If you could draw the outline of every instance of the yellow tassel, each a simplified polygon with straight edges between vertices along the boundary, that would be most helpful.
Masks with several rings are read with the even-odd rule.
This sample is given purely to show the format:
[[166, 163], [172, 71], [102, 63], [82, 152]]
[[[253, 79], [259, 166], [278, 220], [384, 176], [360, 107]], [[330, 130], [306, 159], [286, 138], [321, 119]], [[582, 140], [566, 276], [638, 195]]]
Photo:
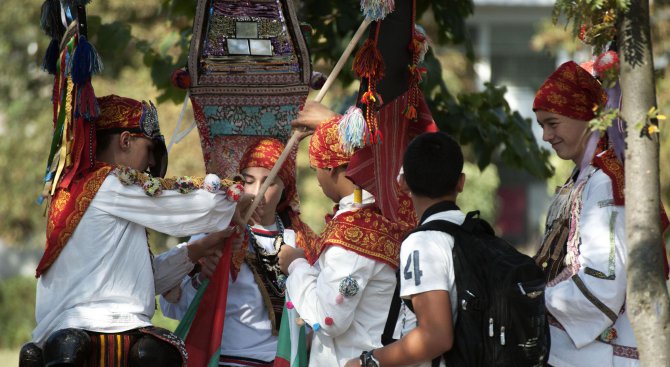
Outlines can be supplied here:
[[353, 195], [354, 195], [354, 205], [357, 206], [361, 206], [362, 204], [362, 189], [359, 187], [355, 187]]

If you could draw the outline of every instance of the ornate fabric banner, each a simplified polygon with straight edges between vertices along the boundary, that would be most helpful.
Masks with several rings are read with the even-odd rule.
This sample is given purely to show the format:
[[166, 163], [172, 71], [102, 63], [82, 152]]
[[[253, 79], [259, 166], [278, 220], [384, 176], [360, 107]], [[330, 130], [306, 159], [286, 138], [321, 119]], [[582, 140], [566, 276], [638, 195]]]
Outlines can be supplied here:
[[[240, 2], [233, 0], [200, 0], [197, 7], [189, 63], [191, 85], [189, 89], [200, 137], [207, 172], [215, 173], [222, 177], [229, 177], [235, 174], [242, 154], [261, 137], [274, 137], [286, 143], [290, 134], [290, 122], [295, 118], [309, 91], [308, 85], [311, 74], [309, 54], [291, 0], [255, 0]], [[295, 151], [289, 159], [295, 160]]]
[[[424, 51], [419, 50], [420, 38], [415, 27], [415, 2], [411, 0], [395, 0], [395, 10], [379, 22], [372, 24], [369, 37], [376, 38], [377, 47], [384, 61], [384, 77], [376, 83], [375, 91], [381, 96], [383, 103], [376, 114], [377, 128], [381, 143], [369, 144], [355, 152], [347, 169], [347, 176], [356, 184], [374, 195], [383, 215], [393, 221], [403, 221], [409, 223], [416, 223], [416, 218], [411, 201], [407, 195], [400, 192], [396, 179], [400, 169], [405, 148], [414, 137], [424, 132], [433, 132], [438, 130], [418, 85], [422, 76], [418, 64]], [[362, 79], [359, 96], [363, 96], [368, 90], [369, 79]], [[371, 107], [359, 101], [358, 107], [364, 110]]]

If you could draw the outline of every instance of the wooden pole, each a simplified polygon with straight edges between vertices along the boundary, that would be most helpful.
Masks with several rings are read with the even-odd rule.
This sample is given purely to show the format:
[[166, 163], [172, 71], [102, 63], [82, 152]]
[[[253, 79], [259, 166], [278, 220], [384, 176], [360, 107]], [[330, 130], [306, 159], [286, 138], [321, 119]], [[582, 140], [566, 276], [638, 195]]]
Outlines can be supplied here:
[[[371, 22], [368, 18], [365, 18], [352, 38], [321, 89], [313, 101], [321, 102], [328, 90], [332, 85], [360, 39]], [[304, 131], [294, 130], [290, 138], [281, 154], [257, 193], [256, 197], [263, 197], [265, 193], [276, 177], [280, 169], [295, 145], [300, 140], [300, 136]], [[251, 217], [261, 200], [254, 200], [243, 218], [243, 223], [248, 223]]]

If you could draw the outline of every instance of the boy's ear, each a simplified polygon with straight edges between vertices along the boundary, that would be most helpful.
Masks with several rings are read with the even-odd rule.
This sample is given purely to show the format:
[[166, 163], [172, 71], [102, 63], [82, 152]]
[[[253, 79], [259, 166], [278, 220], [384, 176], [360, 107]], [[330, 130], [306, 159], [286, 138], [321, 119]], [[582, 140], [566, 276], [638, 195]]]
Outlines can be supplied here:
[[458, 181], [456, 186], [456, 190], [458, 193], [462, 193], [463, 192], [465, 183], [466, 177], [465, 173], [460, 173]]
[[131, 136], [129, 131], [124, 131], [119, 134], [117, 142], [119, 147], [122, 151], [129, 149], [130, 144], [130, 140]]
[[410, 191], [410, 189], [405, 178], [404, 174], [399, 174], [397, 178], [398, 185], [401, 192], [409, 193]]

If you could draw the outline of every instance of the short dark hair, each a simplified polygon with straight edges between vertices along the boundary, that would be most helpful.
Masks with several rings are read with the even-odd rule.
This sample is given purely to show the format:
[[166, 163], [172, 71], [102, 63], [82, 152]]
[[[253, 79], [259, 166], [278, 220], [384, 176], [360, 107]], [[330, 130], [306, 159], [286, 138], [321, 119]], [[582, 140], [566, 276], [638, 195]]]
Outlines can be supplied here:
[[108, 149], [112, 142], [114, 137], [118, 136], [118, 133], [111, 133], [103, 131], [97, 131], [96, 134], [96, 156], [98, 156], [104, 152]]
[[435, 132], [431, 133], [423, 133], [412, 140], [408, 146], [404, 155], [403, 164], [404, 177], [412, 193], [431, 198], [437, 198], [455, 193], [464, 162], [462, 151], [459, 144], [452, 138], [444, 132]]

